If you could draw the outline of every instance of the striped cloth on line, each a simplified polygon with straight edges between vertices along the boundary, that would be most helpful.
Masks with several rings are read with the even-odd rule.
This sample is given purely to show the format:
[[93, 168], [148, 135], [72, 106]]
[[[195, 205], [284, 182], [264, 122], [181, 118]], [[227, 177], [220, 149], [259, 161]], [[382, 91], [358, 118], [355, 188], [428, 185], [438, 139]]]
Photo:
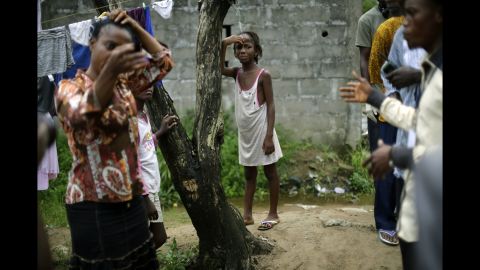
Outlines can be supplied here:
[[38, 56], [37, 61], [37, 78], [51, 74], [61, 73], [65, 71], [75, 63], [72, 54], [72, 46], [70, 33], [64, 25], [60, 27], [54, 28], [37, 32], [37, 52]]

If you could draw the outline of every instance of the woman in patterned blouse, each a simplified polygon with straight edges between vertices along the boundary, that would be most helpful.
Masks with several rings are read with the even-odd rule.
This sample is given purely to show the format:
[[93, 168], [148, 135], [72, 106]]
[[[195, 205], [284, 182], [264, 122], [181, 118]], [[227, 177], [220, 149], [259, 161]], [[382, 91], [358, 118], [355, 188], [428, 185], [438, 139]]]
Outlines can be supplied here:
[[[72, 269], [158, 269], [158, 264], [153, 243], [148, 227], [145, 207], [141, 195], [145, 193], [142, 180], [139, 173], [137, 154], [138, 139], [137, 112], [132, 91], [142, 91], [161, 79], [171, 70], [173, 63], [170, 57], [170, 51], [161, 45], [124, 11], [116, 10], [109, 14], [107, 18], [93, 24], [90, 35], [91, 64], [86, 71], [78, 70], [75, 79], [61, 81], [55, 97], [58, 116], [67, 137], [69, 146], [73, 156], [73, 163], [70, 171], [66, 195], [66, 210], [72, 238], [72, 257], [70, 262]], [[152, 57], [148, 59], [141, 51], [142, 46]]]

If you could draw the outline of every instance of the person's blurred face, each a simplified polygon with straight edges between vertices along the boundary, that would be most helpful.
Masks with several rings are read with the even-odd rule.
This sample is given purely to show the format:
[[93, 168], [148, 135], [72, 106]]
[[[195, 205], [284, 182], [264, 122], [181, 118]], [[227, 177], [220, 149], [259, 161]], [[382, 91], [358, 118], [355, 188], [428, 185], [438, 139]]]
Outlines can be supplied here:
[[151, 87], [139, 93], [132, 92], [135, 98], [140, 100], [142, 101], [146, 101], [152, 99], [153, 95], [153, 87]]
[[119, 27], [113, 24], [109, 24], [102, 27], [97, 37], [98, 38], [93, 38], [90, 42], [91, 57], [91, 61], [90, 65], [98, 75], [109, 58], [113, 50], [117, 47], [124, 44], [133, 42], [131, 34], [126, 30]]
[[402, 12], [399, 0], [385, 0], [387, 9], [388, 9], [390, 18], [391, 17], [395, 17], [403, 15], [402, 14]]
[[384, 0], [378, 0], [378, 6], [379, 10], [382, 14], [382, 15], [386, 20], [389, 16], [389, 12], [387, 8], [386, 1]]
[[442, 11], [431, 2], [431, 0], [405, 0], [405, 18], [403, 24], [405, 28], [404, 32], [404, 36], [407, 41], [410, 48], [414, 48], [419, 47], [423, 48], [429, 52], [431, 52], [435, 43], [442, 33], [443, 21]]

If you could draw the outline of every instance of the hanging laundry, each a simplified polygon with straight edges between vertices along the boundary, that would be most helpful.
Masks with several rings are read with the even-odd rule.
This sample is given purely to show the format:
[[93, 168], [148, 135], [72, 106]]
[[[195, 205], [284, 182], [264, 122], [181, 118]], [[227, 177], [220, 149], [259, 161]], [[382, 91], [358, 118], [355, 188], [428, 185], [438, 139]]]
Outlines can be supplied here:
[[75, 61], [75, 64], [64, 72], [59, 74], [54, 75], [55, 80], [55, 84], [56, 82], [58, 84], [60, 80], [65, 79], [69, 79], [74, 78], [78, 69], [87, 69], [90, 63], [91, 52], [88, 46], [85, 46], [74, 41], [72, 41], [73, 47], [72, 52], [73, 50], [73, 57]]
[[145, 30], [153, 36], [155, 36], [154, 33], [151, 20], [150, 8], [147, 6], [145, 9], [145, 17], [146, 25]]
[[160, 1], [157, 1], [153, 3], [152, 7], [159, 15], [165, 19], [166, 19], [170, 18], [173, 5], [173, 0], [164, 0]]
[[76, 64], [70, 68], [64, 73], [67, 78], [74, 78], [78, 69], [87, 69], [90, 64], [90, 60], [91, 54], [90, 48], [74, 42], [73, 45], [73, 55], [76, 62]]
[[37, 32], [37, 77], [41, 77], [50, 74], [54, 74], [63, 72], [75, 63], [72, 54], [72, 47], [70, 34], [65, 26], [54, 28]]
[[[58, 177], [59, 172], [59, 168], [57, 151], [56, 142], [54, 141], [52, 145], [47, 149], [44, 155], [40, 164], [37, 169], [37, 190], [44, 190], [48, 189], [49, 184], [49, 180], [52, 180]], [[49, 121], [54, 121], [50, 114], [46, 113], [45, 115]]]
[[[86, 21], [80, 22], [69, 25], [72, 39], [72, 53], [75, 64], [67, 69], [65, 72], [54, 75], [54, 81], [58, 84], [63, 79], [69, 79], [74, 78], [78, 69], [87, 69], [90, 63], [91, 52], [88, 46], [88, 35], [84, 33], [89, 33], [94, 20], [88, 20]], [[126, 12], [134, 19], [148, 32], [153, 36], [154, 36], [149, 7], [144, 8], [137, 8]]]
[[55, 81], [58, 84], [60, 80], [65, 79], [69, 79], [74, 78], [78, 69], [85, 69], [89, 67], [90, 61], [90, 57], [91, 53], [89, 47], [89, 37], [92, 25], [96, 21], [93, 19], [89, 19], [91, 20], [87, 20], [75, 23], [69, 25], [70, 32], [72, 39], [72, 53], [75, 63], [74, 65], [68, 68], [65, 72], [54, 75]]
[[139, 23], [142, 27], [142, 28], [146, 29], [146, 21], [145, 10], [143, 7], [139, 7], [127, 11], [127, 14], [133, 19]]
[[73, 23], [69, 25], [70, 33], [72, 41], [82, 45], [87, 46], [89, 45], [89, 38], [90, 28], [92, 24], [92, 20], [88, 19], [90, 20], [80, 21], [82, 22]]
[[[44, 190], [48, 189], [49, 180], [56, 178], [59, 172], [58, 158], [57, 153], [57, 149], [54, 141], [53, 143], [46, 151], [44, 155], [40, 164], [37, 169], [37, 190]], [[53, 100], [54, 92], [56, 87], [53, 81], [53, 77], [48, 76], [45, 76], [37, 78], [37, 113], [43, 114], [53, 125], [52, 108], [54, 112], [54, 104]]]
[[46, 113], [50, 112], [54, 106], [54, 100], [53, 102], [55, 86], [52, 79], [51, 81], [48, 76], [44, 76], [42, 77], [38, 77], [37, 80], [37, 112]]

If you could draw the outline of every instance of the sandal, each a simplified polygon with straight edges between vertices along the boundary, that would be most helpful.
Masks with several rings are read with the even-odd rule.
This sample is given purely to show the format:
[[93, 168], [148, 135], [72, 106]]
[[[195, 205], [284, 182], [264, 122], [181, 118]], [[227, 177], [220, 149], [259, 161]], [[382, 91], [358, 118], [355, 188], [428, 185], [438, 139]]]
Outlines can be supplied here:
[[271, 220], [264, 220], [264, 222], [263, 220], [258, 228], [258, 230], [259, 230], [263, 231], [268, 230], [272, 228], [277, 224], [279, 223], [279, 221]]
[[380, 229], [378, 232], [378, 236], [380, 240], [381, 241], [386, 244], [388, 245], [392, 245], [394, 246], [399, 244], [399, 240], [396, 231], [392, 230], [392, 231]]

